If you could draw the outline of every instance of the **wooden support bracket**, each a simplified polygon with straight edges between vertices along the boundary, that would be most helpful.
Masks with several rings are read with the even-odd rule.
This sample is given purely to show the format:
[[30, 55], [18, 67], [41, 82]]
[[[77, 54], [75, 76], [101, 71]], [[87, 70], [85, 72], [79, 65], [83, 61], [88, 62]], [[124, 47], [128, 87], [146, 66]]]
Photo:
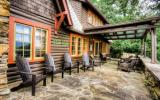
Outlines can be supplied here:
[[55, 30], [55, 34], [57, 34], [57, 32], [65, 18], [67, 14], [67, 12], [65, 11], [61, 13], [55, 15], [55, 28], [54, 26]]

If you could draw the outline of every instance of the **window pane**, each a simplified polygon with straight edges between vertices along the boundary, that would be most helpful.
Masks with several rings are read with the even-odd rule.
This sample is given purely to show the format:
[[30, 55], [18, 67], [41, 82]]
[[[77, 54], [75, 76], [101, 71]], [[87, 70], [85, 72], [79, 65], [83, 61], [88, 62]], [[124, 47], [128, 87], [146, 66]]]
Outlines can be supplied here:
[[41, 46], [41, 50], [45, 50], [45, 45], [42, 44]]
[[27, 26], [23, 24], [16, 23], [16, 27], [15, 32], [16, 30], [15, 35], [15, 55], [19, 54], [20, 55], [24, 57], [30, 57], [31, 42], [31, 31], [32, 27], [28, 26]]
[[20, 34], [17, 33], [16, 36], [16, 41], [18, 41], [22, 42], [23, 41], [22, 36], [24, 35]]
[[19, 55], [23, 56], [23, 50], [16, 50], [16, 56]]
[[25, 42], [29, 42], [27, 43], [31, 42], [31, 40], [30, 35], [23, 35], [23, 41]]
[[41, 31], [42, 30], [38, 29], [36, 31], [35, 41], [35, 45], [36, 49], [40, 49], [41, 47], [41, 36], [40, 35]]
[[25, 26], [24, 29], [24, 34], [30, 34], [31, 32], [31, 27]]
[[47, 31], [43, 29], [36, 29], [35, 40], [35, 47], [36, 51], [35, 54], [36, 52], [35, 56], [38, 57], [44, 57], [46, 50], [46, 43], [47, 45], [46, 41], [47, 43], [46, 38]]
[[41, 57], [44, 57], [45, 55], [45, 51], [41, 51]]
[[23, 25], [22, 24], [18, 24], [17, 22], [16, 27], [16, 32], [19, 33], [23, 33]]
[[25, 50], [24, 53], [24, 57], [30, 57], [30, 51], [29, 50]]
[[40, 51], [36, 51], [36, 55], [35, 53], [36, 57], [40, 57]]
[[30, 51], [30, 46], [31, 48], [30, 43], [24, 43], [24, 50], [27, 49], [29, 49]]
[[74, 37], [72, 37], [72, 55], [75, 55], [76, 51], [75, 53], [75, 46], [76, 38]]
[[44, 29], [42, 32], [42, 43], [45, 43], [46, 41], [46, 31]]
[[81, 54], [81, 38], [78, 38], [78, 54]]

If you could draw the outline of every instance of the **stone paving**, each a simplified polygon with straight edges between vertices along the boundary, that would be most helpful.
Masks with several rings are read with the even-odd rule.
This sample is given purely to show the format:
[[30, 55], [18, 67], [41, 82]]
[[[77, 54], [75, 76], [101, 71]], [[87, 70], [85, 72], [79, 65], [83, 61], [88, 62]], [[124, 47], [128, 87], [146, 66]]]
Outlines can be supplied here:
[[142, 74], [137, 73], [133, 72], [129, 73], [120, 71], [117, 71], [117, 63], [112, 61], [112, 62], [107, 63], [101, 67], [96, 67], [94, 72], [90, 71], [85, 72], [81, 71], [78, 75], [75, 71], [71, 76], [66, 73], [64, 79], [60, 79], [60, 74], [57, 74], [55, 79], [53, 83], [50, 82], [50, 78], [48, 78], [47, 86], [46, 87], [42, 86], [42, 83], [38, 84], [36, 90], [36, 96], [31, 96], [31, 87], [27, 88], [24, 88], [16, 92], [12, 92], [9, 96], [7, 96], [0, 99], [7, 100], [152, 100], [148, 91], [144, 85], [144, 75]]

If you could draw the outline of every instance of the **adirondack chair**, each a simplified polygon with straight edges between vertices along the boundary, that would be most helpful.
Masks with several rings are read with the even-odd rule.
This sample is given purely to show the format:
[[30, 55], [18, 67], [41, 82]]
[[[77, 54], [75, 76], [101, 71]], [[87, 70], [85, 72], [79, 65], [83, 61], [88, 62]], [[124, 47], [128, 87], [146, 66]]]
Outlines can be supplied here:
[[128, 62], [124, 62], [119, 64], [118, 69], [119, 70], [125, 71], [129, 72], [135, 69], [135, 66], [137, 66], [137, 59], [132, 59]]
[[102, 67], [102, 63], [103, 64], [107, 62], [106, 54], [104, 54], [100, 53], [100, 57], [101, 63], [100, 61]]
[[107, 58], [106, 60], [106, 54], [104, 54], [100, 53], [100, 58], [102, 62], [106, 62]]
[[94, 60], [89, 59], [89, 57], [87, 53], [84, 53], [82, 59], [83, 63], [82, 67], [85, 73], [86, 68], [87, 69], [92, 68], [92, 71], [94, 71]]
[[[45, 54], [45, 58], [46, 72], [47, 74], [51, 74], [51, 81], [52, 83], [54, 79], [54, 75], [57, 73], [62, 72], [62, 74], [63, 74], [62, 70], [57, 70], [54, 62], [54, 58], [49, 54]], [[63, 76], [62, 77], [63, 79]]]
[[36, 75], [32, 73], [29, 63], [27, 59], [23, 58], [22, 57], [18, 55], [16, 58], [16, 66], [17, 66], [21, 77], [23, 82], [17, 87], [16, 87], [12, 89], [11, 90], [11, 91], [15, 91], [21, 88], [21, 87], [25, 87], [32, 86], [32, 96], [35, 96], [36, 84], [42, 81], [43, 81], [43, 86], [46, 86], [46, 79], [45, 70], [43, 75]]
[[65, 53], [64, 56], [64, 63], [62, 67], [63, 72], [62, 70], [63, 74], [61, 75], [64, 76], [64, 72], [67, 70], [69, 70], [69, 74], [71, 75], [71, 70], [75, 68], [77, 68], [77, 73], [79, 73], [79, 61], [77, 61], [77, 62], [73, 64], [72, 61], [71, 57], [69, 53]]

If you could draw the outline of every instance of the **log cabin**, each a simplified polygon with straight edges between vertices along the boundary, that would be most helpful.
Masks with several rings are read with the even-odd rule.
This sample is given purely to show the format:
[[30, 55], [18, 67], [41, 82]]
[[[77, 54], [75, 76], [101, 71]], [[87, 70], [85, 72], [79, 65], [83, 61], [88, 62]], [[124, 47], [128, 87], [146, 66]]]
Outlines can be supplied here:
[[108, 25], [109, 23], [96, 7], [88, 0], [10, 0], [8, 4], [10, 4], [8, 12], [11, 13], [7, 16], [9, 17], [9, 27], [8, 38], [5, 43], [7, 46], [7, 43], [9, 47], [8, 51], [1, 56], [2, 60], [4, 56], [8, 59], [7, 62], [7, 68], [6, 77], [0, 77], [0, 78], [4, 78], [7, 82], [6, 86], [0, 84], [0, 89], [3, 90], [6, 88], [10, 89], [20, 84], [22, 81], [19, 74], [17, 72], [17, 68], [15, 64], [15, 58], [18, 53], [24, 57], [29, 59], [31, 66], [33, 72], [37, 74], [41, 74], [44, 67], [44, 53], [50, 53], [54, 57], [56, 66], [57, 68], [61, 69], [63, 61], [63, 57], [64, 53], [69, 52], [71, 55], [74, 61], [81, 59], [84, 52], [87, 52], [91, 54], [96, 57], [98, 57], [99, 53], [103, 53], [110, 54], [110, 42], [100, 35], [86, 35], [84, 29], [91, 28], [97, 26], [101, 26]]

